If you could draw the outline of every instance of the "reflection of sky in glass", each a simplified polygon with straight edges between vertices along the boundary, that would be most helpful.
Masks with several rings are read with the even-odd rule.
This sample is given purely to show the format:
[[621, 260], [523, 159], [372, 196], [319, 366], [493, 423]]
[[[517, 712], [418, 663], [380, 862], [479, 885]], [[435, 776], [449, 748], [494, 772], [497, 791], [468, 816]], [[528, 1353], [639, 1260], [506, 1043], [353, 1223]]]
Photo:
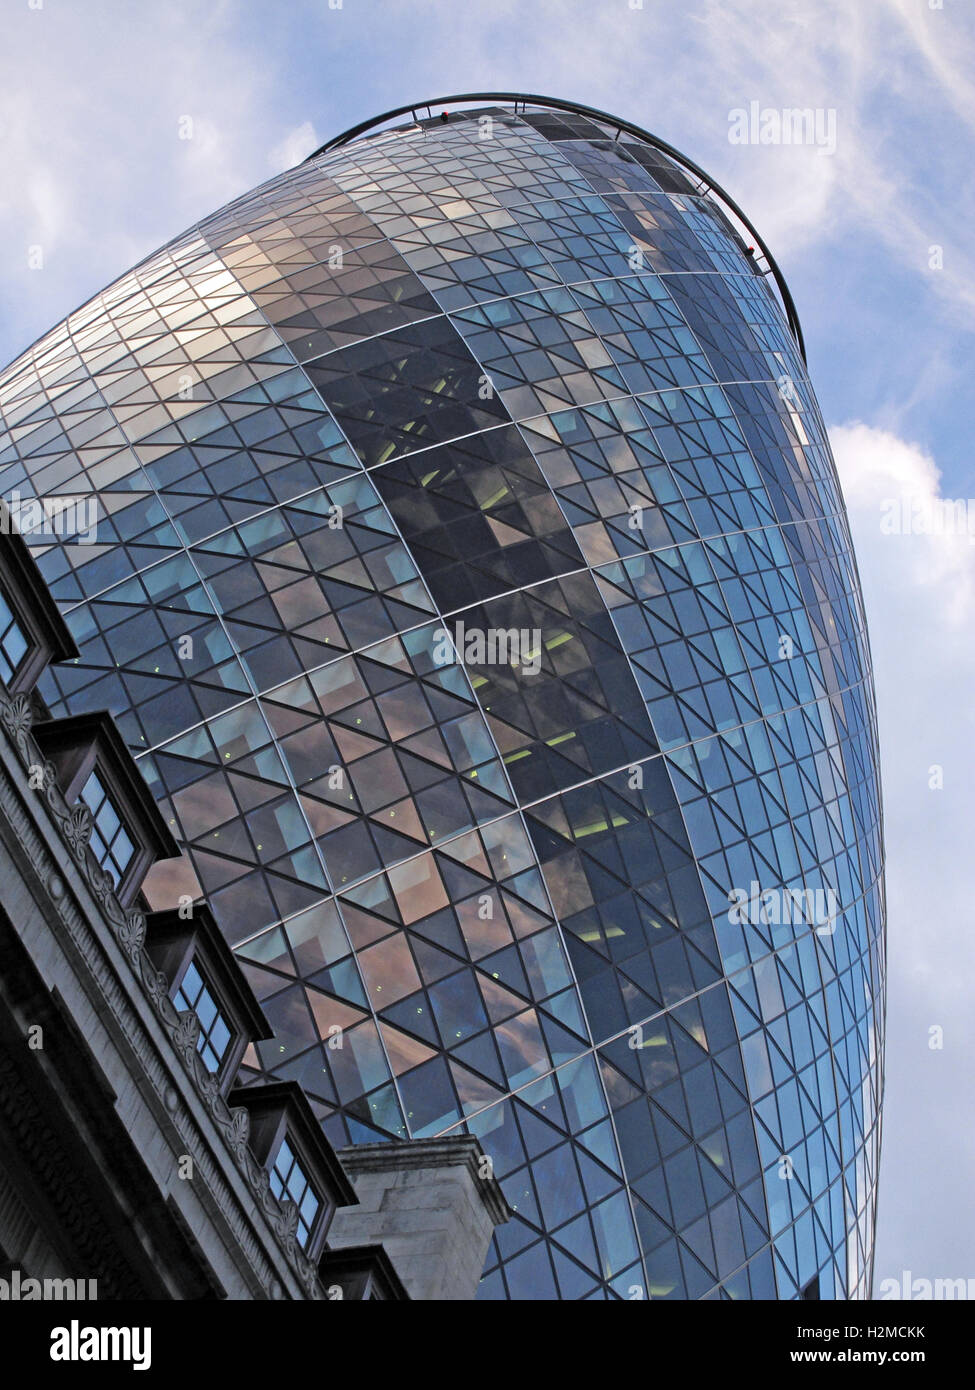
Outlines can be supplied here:
[[[714, 206], [650, 149], [540, 113], [496, 112], [490, 140], [468, 119], [361, 143], [290, 171], [210, 218], [80, 311], [32, 351], [48, 386], [77, 374], [55, 417], [23, 428], [16, 454], [38, 485], [56, 455], [73, 490], [99, 489], [105, 547], [47, 551], [40, 560], [83, 653], [45, 689], [55, 712], [111, 707], [185, 853], [147, 882], [154, 905], [205, 895], [276, 1031], [248, 1055], [248, 1067], [301, 1082], [335, 1142], [471, 1128], [491, 1155], [518, 1217], [496, 1235], [482, 1286], [484, 1297], [701, 1296], [794, 1297], [815, 1280], [823, 1298], [867, 1292], [876, 1172], [883, 916], [873, 709], [859, 591], [822, 420], [770, 290]], [[540, 631], [540, 669], [437, 663], [435, 641], [446, 613], [471, 626]], [[727, 920], [729, 887], [833, 891], [840, 907], [835, 931]], [[25, 358], [0, 383], [5, 400], [35, 387]]]

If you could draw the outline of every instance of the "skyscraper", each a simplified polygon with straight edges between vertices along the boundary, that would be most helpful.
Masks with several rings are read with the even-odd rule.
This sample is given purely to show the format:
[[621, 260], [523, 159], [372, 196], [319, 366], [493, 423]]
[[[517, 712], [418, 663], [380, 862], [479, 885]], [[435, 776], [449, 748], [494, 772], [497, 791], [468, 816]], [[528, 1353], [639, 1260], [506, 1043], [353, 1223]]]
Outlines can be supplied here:
[[333, 1144], [472, 1132], [490, 1156], [515, 1217], [496, 1232], [481, 1287], [484, 1298], [844, 1298], [869, 1294], [879, 1146], [883, 1018], [883, 856], [876, 725], [866, 627], [843, 504], [789, 292], [758, 235], [698, 167], [634, 126], [564, 102], [494, 95], [404, 109], [358, 128], [175, 239], [60, 324], [0, 377], [0, 490], [11, 499], [81, 654], [43, 679], [53, 715], [111, 710], [184, 854], [151, 870], [143, 892], [157, 911], [205, 899], [275, 1030], [246, 1054], [242, 1077], [300, 1081]]

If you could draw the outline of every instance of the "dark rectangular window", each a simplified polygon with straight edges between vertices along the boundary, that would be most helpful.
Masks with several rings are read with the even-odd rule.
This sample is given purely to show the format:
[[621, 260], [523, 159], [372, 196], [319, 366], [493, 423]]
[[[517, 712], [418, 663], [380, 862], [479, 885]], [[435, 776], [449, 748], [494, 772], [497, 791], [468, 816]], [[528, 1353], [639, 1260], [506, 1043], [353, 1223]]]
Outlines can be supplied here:
[[97, 774], [94, 770], [89, 777], [81, 793], [81, 799], [91, 812], [93, 820], [91, 848], [99, 864], [113, 875], [117, 887], [121, 881], [135, 853], [135, 847]]
[[311, 1187], [305, 1174], [285, 1138], [281, 1144], [270, 1175], [270, 1187], [275, 1196], [282, 1200], [290, 1199], [297, 1205], [299, 1214], [297, 1238], [303, 1249], [307, 1245], [320, 1205], [319, 1199]]
[[217, 1073], [227, 1051], [232, 1035], [227, 1023], [195, 963], [191, 961], [173, 998], [176, 1008], [181, 1011], [191, 1011], [196, 1014], [200, 1024], [197, 1046], [209, 1071]]
[[0, 591], [0, 676], [5, 684], [9, 684], [28, 649], [28, 642], [4, 595]]

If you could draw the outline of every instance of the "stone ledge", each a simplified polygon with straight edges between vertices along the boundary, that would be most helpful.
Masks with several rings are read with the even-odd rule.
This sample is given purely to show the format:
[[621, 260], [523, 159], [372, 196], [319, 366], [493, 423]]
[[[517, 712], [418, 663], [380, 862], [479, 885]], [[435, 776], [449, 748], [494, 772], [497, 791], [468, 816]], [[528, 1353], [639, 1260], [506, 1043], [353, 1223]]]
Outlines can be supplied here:
[[505, 1224], [512, 1214], [496, 1178], [482, 1176], [480, 1169], [486, 1158], [477, 1139], [470, 1134], [386, 1143], [377, 1143], [347, 1146], [337, 1151], [340, 1162], [353, 1181], [373, 1173], [386, 1174], [399, 1170], [406, 1175], [414, 1175], [425, 1169], [464, 1168], [469, 1174], [493, 1225]]

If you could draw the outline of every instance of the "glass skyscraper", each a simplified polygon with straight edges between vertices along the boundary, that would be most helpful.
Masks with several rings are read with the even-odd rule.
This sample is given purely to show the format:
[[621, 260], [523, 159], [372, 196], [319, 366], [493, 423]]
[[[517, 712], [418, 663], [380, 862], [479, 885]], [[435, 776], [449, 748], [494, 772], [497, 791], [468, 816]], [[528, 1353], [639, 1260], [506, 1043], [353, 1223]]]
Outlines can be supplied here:
[[[483, 1143], [516, 1216], [497, 1231], [481, 1287], [483, 1298], [843, 1298], [869, 1295], [879, 1147], [884, 998], [883, 849], [874, 698], [864, 615], [843, 503], [787, 288], [755, 232], [696, 166], [633, 126], [569, 104], [508, 96], [415, 107], [360, 128], [191, 228], [67, 318], [0, 377], [0, 492], [20, 498], [22, 525], [82, 654], [42, 687], [53, 714], [111, 710], [183, 852], [152, 870], [145, 892], [154, 909], [208, 902], [276, 1032], [246, 1056], [243, 1076], [299, 1080], [334, 1144], [471, 1132]], [[77, 499], [98, 497], [97, 534], [55, 519], [32, 533], [28, 499]]]

